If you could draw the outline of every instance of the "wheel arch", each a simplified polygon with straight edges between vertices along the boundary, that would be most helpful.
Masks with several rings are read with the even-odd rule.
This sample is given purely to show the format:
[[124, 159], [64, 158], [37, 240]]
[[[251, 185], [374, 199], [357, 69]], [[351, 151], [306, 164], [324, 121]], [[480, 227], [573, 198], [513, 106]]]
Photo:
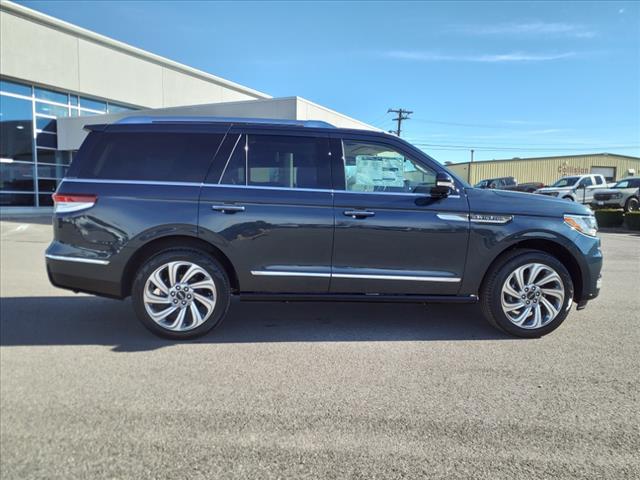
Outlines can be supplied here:
[[130, 296], [134, 278], [139, 268], [150, 258], [163, 251], [174, 248], [182, 248], [198, 250], [215, 258], [224, 268], [228, 276], [232, 292], [239, 292], [239, 282], [237, 274], [233, 265], [227, 256], [217, 247], [199, 238], [185, 235], [174, 235], [154, 239], [139, 247], [127, 262], [123, 271], [121, 284], [123, 297]]
[[574, 299], [581, 299], [584, 286], [581, 267], [575, 257], [569, 249], [561, 244], [553, 240], [538, 238], [522, 240], [505, 248], [493, 259], [483, 277], [481, 287], [485, 283], [489, 271], [507, 254], [519, 249], [531, 249], [541, 251], [550, 254], [556, 258], [562, 263], [569, 273], [573, 282], [574, 292]]

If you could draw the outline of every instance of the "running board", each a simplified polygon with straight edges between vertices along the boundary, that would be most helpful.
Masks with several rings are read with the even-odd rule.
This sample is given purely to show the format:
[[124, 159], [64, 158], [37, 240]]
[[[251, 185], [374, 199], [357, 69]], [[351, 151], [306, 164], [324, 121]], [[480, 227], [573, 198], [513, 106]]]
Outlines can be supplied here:
[[475, 295], [462, 296], [448, 295], [395, 295], [373, 294], [310, 294], [292, 293], [288, 294], [274, 293], [243, 293], [236, 296], [242, 301], [257, 301], [266, 302], [270, 301], [283, 302], [366, 302], [393, 303], [476, 303], [479, 298]]

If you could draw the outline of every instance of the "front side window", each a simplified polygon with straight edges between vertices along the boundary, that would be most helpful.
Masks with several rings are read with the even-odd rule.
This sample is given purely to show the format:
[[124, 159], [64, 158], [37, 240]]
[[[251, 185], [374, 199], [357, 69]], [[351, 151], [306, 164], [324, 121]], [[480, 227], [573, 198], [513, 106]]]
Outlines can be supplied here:
[[241, 135], [237, 141], [222, 174], [220, 183], [230, 185], [240, 185], [305, 189], [327, 189], [331, 187], [330, 170], [327, 140], [322, 138], [289, 136], [265, 135]]
[[412, 193], [419, 187], [429, 188], [435, 186], [435, 172], [411, 159], [394, 149], [386, 145], [346, 140], [343, 142], [344, 156], [345, 185], [347, 191]]
[[593, 185], [593, 181], [592, 181], [591, 177], [586, 177], [579, 183], [578, 188], [585, 188]]

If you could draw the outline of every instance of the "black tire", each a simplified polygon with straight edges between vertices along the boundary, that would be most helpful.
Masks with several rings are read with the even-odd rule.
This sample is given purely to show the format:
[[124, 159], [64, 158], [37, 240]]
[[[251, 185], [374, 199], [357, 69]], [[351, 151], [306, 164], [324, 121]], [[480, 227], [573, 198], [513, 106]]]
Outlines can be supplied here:
[[636, 211], [640, 210], [640, 202], [638, 198], [634, 197], [630, 197], [625, 204], [624, 208], [625, 212]]
[[564, 200], [565, 200], [573, 202], [575, 201], [573, 197], [569, 196], [565, 196], [561, 198]]
[[[224, 268], [213, 258], [198, 250], [184, 249], [171, 249], [158, 253], [146, 261], [139, 269], [135, 277], [132, 288], [132, 301], [137, 317], [147, 329], [159, 336], [175, 340], [184, 340], [202, 336], [221, 323], [227, 312], [230, 304], [230, 286], [228, 276]], [[192, 329], [181, 331], [175, 331], [164, 327], [154, 321], [147, 311], [143, 297], [146, 283], [149, 278], [156, 270], [170, 262], [178, 261], [188, 262], [197, 265], [208, 273], [215, 286], [215, 304], [212, 311], [202, 324]], [[193, 322], [193, 316], [190, 317]]]
[[[527, 249], [517, 249], [506, 253], [498, 258], [490, 268], [484, 279], [480, 293], [481, 308], [487, 321], [496, 328], [515, 336], [526, 338], [537, 338], [545, 335], [556, 329], [566, 318], [570, 310], [574, 292], [573, 282], [569, 273], [562, 263], [555, 257], [542, 251]], [[541, 328], [531, 329], [520, 327], [511, 322], [503, 311], [501, 303], [502, 288], [509, 275], [519, 267], [530, 263], [540, 263], [549, 267], [556, 271], [560, 277], [564, 288], [564, 300], [560, 309], [555, 318]]]

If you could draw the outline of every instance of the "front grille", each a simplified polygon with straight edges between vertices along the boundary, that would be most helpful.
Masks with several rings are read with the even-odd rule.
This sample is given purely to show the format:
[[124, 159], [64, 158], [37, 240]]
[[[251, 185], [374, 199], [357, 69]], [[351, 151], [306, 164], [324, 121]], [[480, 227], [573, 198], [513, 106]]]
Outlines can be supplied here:
[[604, 193], [597, 193], [593, 195], [596, 200], [602, 200], [600, 201], [609, 200], [612, 198], [612, 194]]

